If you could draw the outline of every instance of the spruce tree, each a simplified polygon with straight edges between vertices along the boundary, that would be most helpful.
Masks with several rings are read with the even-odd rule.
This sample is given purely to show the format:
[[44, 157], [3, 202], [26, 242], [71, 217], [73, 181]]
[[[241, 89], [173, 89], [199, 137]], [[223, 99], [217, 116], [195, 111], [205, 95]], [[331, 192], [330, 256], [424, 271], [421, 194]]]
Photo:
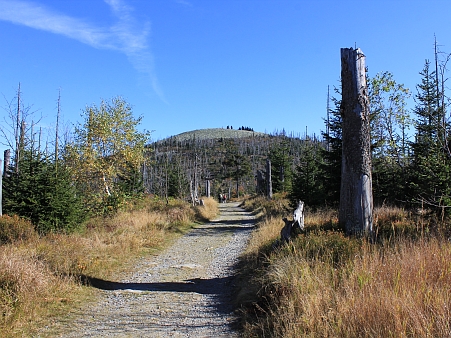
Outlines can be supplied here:
[[40, 233], [57, 232], [69, 232], [80, 226], [86, 217], [86, 213], [82, 204], [81, 193], [76, 190], [69, 173], [63, 165], [58, 167], [51, 161], [38, 152], [26, 148], [21, 154], [20, 170], [18, 174], [12, 166], [4, 179], [3, 192], [3, 207], [6, 214], [16, 214], [22, 217], [29, 219]]
[[185, 173], [181, 165], [178, 161], [178, 159], [173, 159], [168, 169], [168, 196], [181, 199], [189, 193], [188, 189], [189, 187], [189, 182]]
[[438, 92], [437, 80], [435, 72], [430, 70], [430, 64], [427, 59], [424, 67], [420, 74], [422, 77], [421, 83], [417, 85], [417, 93], [415, 97], [416, 104], [414, 111], [417, 117], [415, 140], [412, 144], [413, 156], [411, 167], [410, 193], [412, 197], [412, 202], [417, 203], [425, 203], [432, 207], [440, 207], [446, 205], [451, 205], [451, 170], [450, 161], [445, 149], [445, 137], [448, 126], [444, 125], [444, 115], [443, 106], [439, 104], [442, 93]]
[[340, 107], [341, 101], [335, 98], [331, 98], [335, 108], [329, 111], [329, 118], [325, 121], [328, 133], [322, 133], [325, 143], [325, 147], [320, 150], [323, 160], [320, 164], [322, 175], [321, 179], [325, 194], [324, 198], [327, 204], [336, 205], [339, 203], [340, 196], [341, 176], [342, 154], [342, 120], [340, 112]]
[[292, 168], [293, 164], [293, 158], [290, 154], [290, 150], [289, 143], [286, 137], [282, 135], [283, 139], [279, 144], [271, 148], [269, 156], [271, 163], [271, 175], [273, 190], [273, 192], [290, 192], [291, 190], [293, 172]]
[[324, 173], [322, 170], [324, 163], [322, 155], [322, 145], [311, 140], [306, 140], [303, 144], [300, 156], [300, 162], [296, 169], [293, 179], [292, 190], [290, 195], [290, 199], [293, 206], [297, 205], [300, 200], [304, 201], [306, 205], [314, 207], [320, 206], [324, 204], [326, 197], [323, 177]]

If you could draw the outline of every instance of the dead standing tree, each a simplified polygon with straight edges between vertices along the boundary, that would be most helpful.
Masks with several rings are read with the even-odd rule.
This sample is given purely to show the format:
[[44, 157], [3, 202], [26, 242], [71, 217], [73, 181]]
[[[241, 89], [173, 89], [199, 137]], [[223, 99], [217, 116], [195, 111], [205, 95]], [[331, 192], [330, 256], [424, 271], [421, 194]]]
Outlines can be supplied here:
[[348, 235], [370, 236], [372, 232], [373, 218], [372, 219], [373, 206], [370, 137], [368, 91], [366, 81], [365, 57], [360, 49], [341, 48], [341, 65], [342, 99], [341, 105], [342, 125], [342, 174], [340, 200], [339, 221]]
[[266, 162], [266, 174], [267, 192], [267, 197], [268, 199], [272, 199], [273, 195], [272, 187], [271, 170], [271, 163], [270, 159], [267, 159]]
[[264, 194], [264, 193], [266, 190], [265, 183], [264, 172], [261, 170], [257, 170], [256, 177], [256, 193], [259, 194]]

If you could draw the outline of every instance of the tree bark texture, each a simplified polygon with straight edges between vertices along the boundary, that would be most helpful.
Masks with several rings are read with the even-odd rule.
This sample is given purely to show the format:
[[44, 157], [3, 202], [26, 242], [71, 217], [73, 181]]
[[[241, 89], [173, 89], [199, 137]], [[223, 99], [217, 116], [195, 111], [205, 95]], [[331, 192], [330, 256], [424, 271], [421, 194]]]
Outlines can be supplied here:
[[1, 168], [2, 166], [2, 160], [0, 160], [0, 216], [4, 215], [3, 214], [2, 209], [2, 203], [3, 187], [3, 177]]
[[360, 49], [341, 48], [341, 57], [342, 102], [340, 107], [342, 118], [342, 144], [343, 148], [342, 157], [342, 175], [340, 197], [339, 221], [348, 235], [367, 236], [372, 233], [373, 219], [373, 207], [370, 136], [368, 89], [366, 82], [365, 57]]
[[195, 199], [193, 187], [193, 182], [191, 179], [190, 184], [190, 192], [191, 202], [194, 207], [195, 204]]
[[271, 169], [271, 162], [268, 158], [266, 161], [266, 170], [267, 188], [267, 197], [268, 199], [272, 199], [273, 195], [272, 188]]
[[257, 170], [256, 179], [257, 184], [256, 187], [256, 193], [259, 194], [263, 194], [263, 193], [265, 190], [264, 182], [263, 173], [261, 170]]
[[209, 198], [210, 198], [211, 194], [211, 187], [210, 180], [207, 179], [206, 182], [206, 197]]
[[9, 169], [11, 156], [11, 152], [10, 149], [8, 149], [4, 151], [4, 163], [3, 176], [5, 177], [9, 177]]

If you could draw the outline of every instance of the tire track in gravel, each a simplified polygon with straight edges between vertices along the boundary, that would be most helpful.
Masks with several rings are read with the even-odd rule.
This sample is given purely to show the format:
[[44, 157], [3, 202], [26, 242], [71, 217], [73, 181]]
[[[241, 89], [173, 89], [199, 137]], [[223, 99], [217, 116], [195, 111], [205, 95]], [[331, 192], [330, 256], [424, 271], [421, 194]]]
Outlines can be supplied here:
[[41, 337], [222, 337], [239, 337], [238, 332], [233, 328], [238, 318], [233, 314], [232, 299], [234, 272], [233, 268], [240, 254], [244, 249], [254, 224], [254, 216], [239, 207], [239, 203], [219, 204], [220, 214], [218, 219], [205, 224], [196, 226], [193, 230], [179, 239], [170, 247], [157, 256], [142, 258], [130, 274], [118, 282], [93, 279], [91, 284], [99, 289], [99, 300], [79, 310], [43, 331]]

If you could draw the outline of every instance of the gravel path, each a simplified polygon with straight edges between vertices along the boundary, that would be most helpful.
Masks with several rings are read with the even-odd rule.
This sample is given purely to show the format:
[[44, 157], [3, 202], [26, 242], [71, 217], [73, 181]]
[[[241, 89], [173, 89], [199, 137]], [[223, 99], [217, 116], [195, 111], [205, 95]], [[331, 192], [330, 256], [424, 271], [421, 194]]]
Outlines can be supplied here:
[[232, 337], [239, 337], [238, 332], [233, 329], [236, 320], [231, 303], [232, 299], [234, 271], [233, 267], [246, 244], [254, 224], [253, 215], [238, 207], [238, 203], [220, 204], [220, 215], [218, 219], [206, 224], [197, 226], [187, 234], [179, 239], [169, 248], [158, 256], [140, 259], [132, 273], [119, 282], [92, 279], [92, 284], [99, 289], [99, 301], [79, 310], [66, 319], [60, 321], [42, 333], [42, 337]]

